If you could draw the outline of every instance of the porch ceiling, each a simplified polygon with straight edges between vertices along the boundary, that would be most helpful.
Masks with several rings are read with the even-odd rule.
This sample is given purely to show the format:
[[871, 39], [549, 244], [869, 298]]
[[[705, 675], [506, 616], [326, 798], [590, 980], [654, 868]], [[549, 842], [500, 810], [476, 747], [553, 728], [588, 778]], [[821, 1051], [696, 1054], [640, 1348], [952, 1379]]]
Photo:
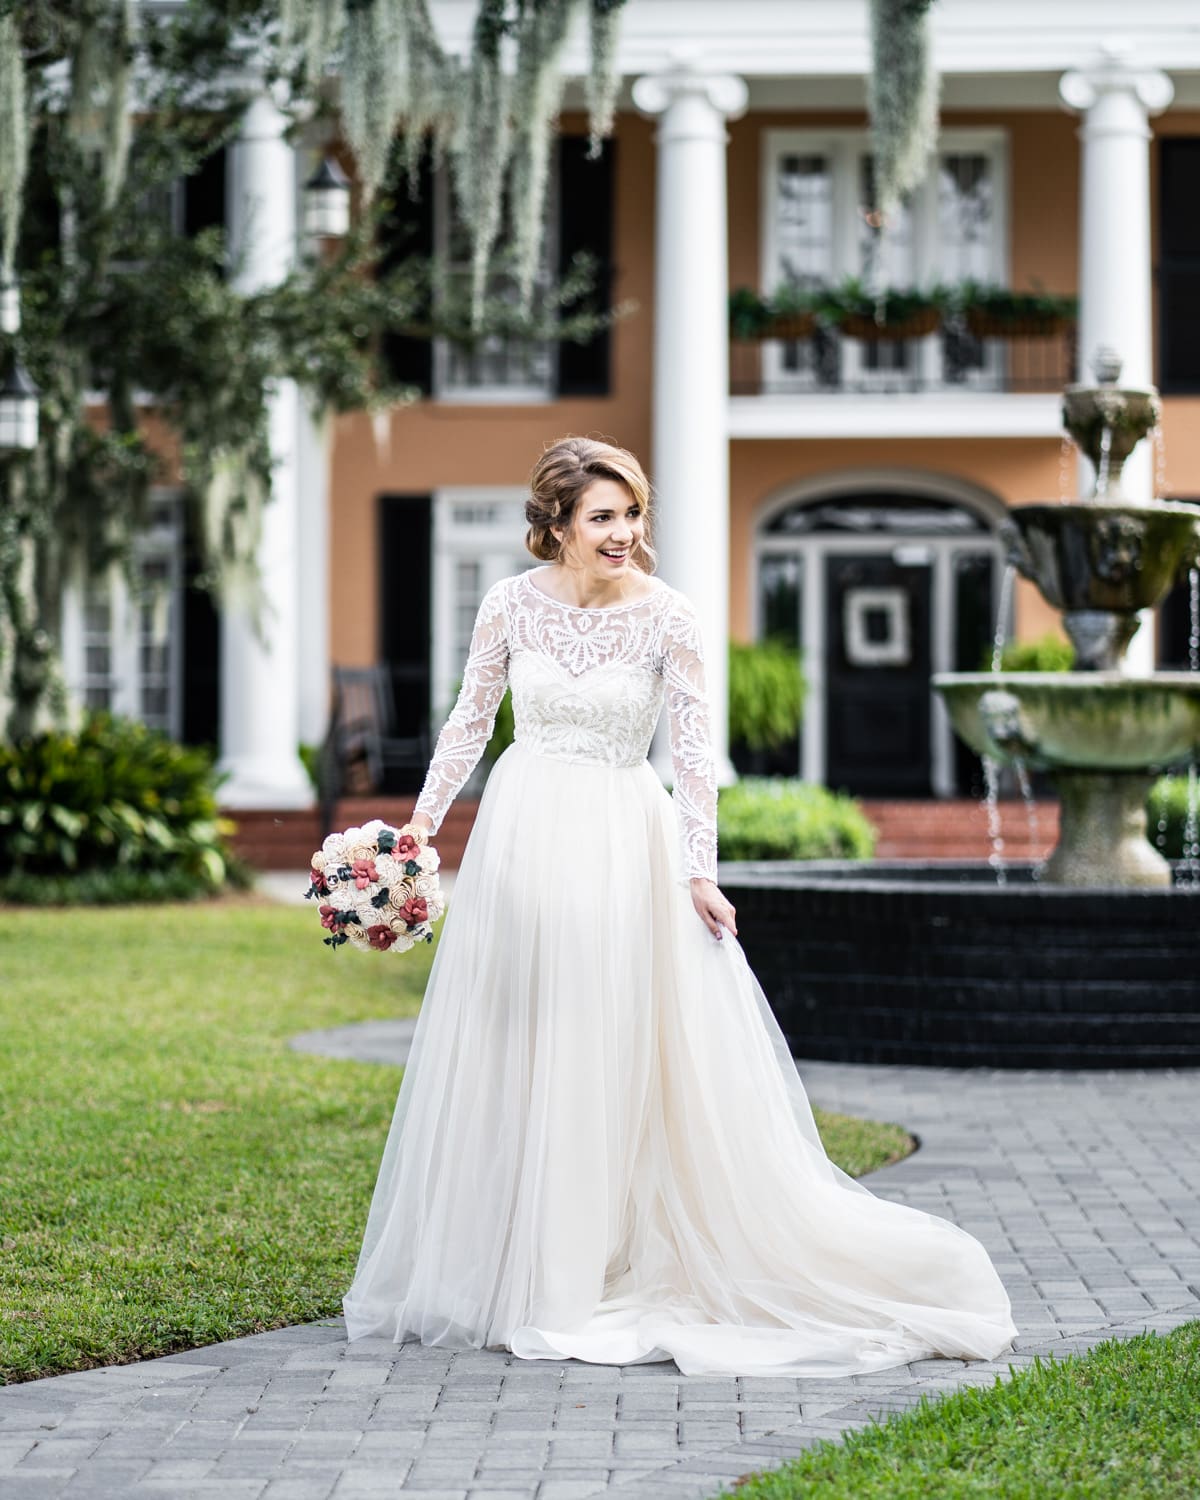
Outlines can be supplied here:
[[[1010, 0], [940, 0], [933, 13], [934, 59], [943, 76], [1058, 74], [1092, 58], [1102, 37], [1128, 39], [1131, 60], [1138, 66], [1165, 68], [1180, 85], [1181, 75], [1200, 72], [1200, 10], [1179, 0], [1142, 0], [1132, 12], [1127, 0]], [[621, 23], [619, 62], [624, 75], [657, 71], [676, 58], [695, 57], [750, 79], [862, 77], [868, 65], [866, 0], [665, 0], [629, 0]], [[467, 48], [478, 0], [439, 0], [432, 10], [442, 41], [459, 51]], [[580, 25], [567, 44], [566, 71], [583, 75], [587, 66], [586, 36]]]

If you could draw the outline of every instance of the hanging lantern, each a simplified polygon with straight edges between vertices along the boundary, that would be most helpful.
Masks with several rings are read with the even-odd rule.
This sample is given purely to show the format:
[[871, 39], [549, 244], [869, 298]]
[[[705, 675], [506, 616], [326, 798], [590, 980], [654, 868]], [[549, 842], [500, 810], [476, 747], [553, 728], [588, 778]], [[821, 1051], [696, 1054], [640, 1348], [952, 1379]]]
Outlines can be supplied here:
[[305, 234], [312, 239], [345, 237], [350, 225], [350, 182], [334, 156], [325, 156], [304, 186], [303, 218]]
[[0, 451], [15, 452], [30, 451], [38, 445], [38, 404], [39, 390], [14, 353], [8, 360], [3, 378], [0, 382]]

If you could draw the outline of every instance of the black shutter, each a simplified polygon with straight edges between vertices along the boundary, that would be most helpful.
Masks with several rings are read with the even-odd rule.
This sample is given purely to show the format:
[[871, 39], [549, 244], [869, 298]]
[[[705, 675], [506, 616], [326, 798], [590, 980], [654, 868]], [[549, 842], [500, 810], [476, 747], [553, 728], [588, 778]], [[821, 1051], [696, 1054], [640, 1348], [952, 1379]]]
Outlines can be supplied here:
[[[381, 248], [380, 269], [385, 273], [413, 256], [431, 260], [434, 252], [434, 193], [431, 154], [427, 147], [422, 154], [414, 194], [410, 194], [409, 186], [400, 162], [402, 153], [396, 152], [388, 191], [391, 204], [381, 219], [378, 236]], [[426, 395], [431, 394], [433, 375], [433, 340], [387, 333], [381, 343], [381, 357], [393, 382], [417, 387]]]
[[[588, 138], [568, 135], [559, 140], [559, 274], [565, 273], [577, 252], [587, 251], [597, 263], [594, 290], [572, 311], [585, 309], [602, 313], [611, 309], [614, 267], [612, 261], [613, 199], [615, 142], [604, 140], [599, 158], [588, 159]], [[557, 393], [561, 396], [593, 396], [610, 394], [611, 336], [606, 328], [586, 343], [565, 341], [559, 345]]]
[[225, 226], [226, 217], [226, 147], [220, 147], [203, 160], [196, 172], [183, 180], [183, 231], [186, 236], [191, 237], [206, 229]]
[[1159, 385], [1164, 392], [1200, 392], [1200, 138], [1196, 137], [1165, 138], [1160, 145]]

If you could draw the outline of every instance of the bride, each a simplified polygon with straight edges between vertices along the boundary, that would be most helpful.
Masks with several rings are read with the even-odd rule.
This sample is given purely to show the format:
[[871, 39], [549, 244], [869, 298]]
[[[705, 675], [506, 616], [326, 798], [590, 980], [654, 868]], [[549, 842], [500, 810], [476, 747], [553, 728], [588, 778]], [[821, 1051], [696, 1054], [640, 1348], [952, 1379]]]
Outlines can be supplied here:
[[[550, 446], [532, 471], [527, 547], [545, 566], [501, 580], [486, 593], [478, 612], [460, 696], [442, 731], [413, 817], [433, 833], [479, 758], [506, 687], [511, 687], [517, 736], [489, 775], [454, 889], [396, 1103], [352, 1284], [343, 1300], [349, 1340], [373, 1334], [449, 1347], [501, 1347], [520, 1357], [624, 1364], [672, 1359], [684, 1374], [827, 1376], [874, 1371], [932, 1355], [993, 1359], [1015, 1338], [1009, 1299], [983, 1247], [960, 1227], [923, 1211], [878, 1198], [828, 1160], [786, 1042], [736, 939], [735, 910], [716, 885], [716, 795], [700, 636], [691, 603], [652, 574], [648, 482], [632, 454], [595, 440], [569, 437]], [[645, 757], [665, 700], [674, 773], [671, 798]]]

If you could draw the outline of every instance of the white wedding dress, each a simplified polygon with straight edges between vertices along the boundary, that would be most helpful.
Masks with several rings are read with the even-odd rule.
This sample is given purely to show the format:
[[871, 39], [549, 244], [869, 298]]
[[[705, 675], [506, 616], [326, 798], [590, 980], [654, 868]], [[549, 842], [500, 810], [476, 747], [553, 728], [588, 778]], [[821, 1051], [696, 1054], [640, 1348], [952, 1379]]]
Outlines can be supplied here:
[[[350, 1340], [373, 1334], [449, 1347], [505, 1346], [523, 1359], [577, 1359], [614, 1365], [672, 1359], [684, 1374], [852, 1375], [931, 1355], [995, 1358], [1015, 1336], [1009, 1299], [982, 1245], [947, 1220], [878, 1198], [828, 1160], [786, 1042], [735, 938], [714, 939], [694, 910], [687, 880], [716, 874], [716, 795], [698, 628], [689, 602], [659, 580], [642, 600], [606, 608], [574, 608], [544, 593], [537, 569], [499, 581], [481, 602], [460, 697], [441, 734], [418, 805], [438, 823], [480, 756], [506, 685], [511, 685], [517, 737], [491, 770], [451, 898], [385, 1148], [353, 1283], [342, 1301]], [[674, 767], [674, 802], [645, 758], [665, 697]]]

